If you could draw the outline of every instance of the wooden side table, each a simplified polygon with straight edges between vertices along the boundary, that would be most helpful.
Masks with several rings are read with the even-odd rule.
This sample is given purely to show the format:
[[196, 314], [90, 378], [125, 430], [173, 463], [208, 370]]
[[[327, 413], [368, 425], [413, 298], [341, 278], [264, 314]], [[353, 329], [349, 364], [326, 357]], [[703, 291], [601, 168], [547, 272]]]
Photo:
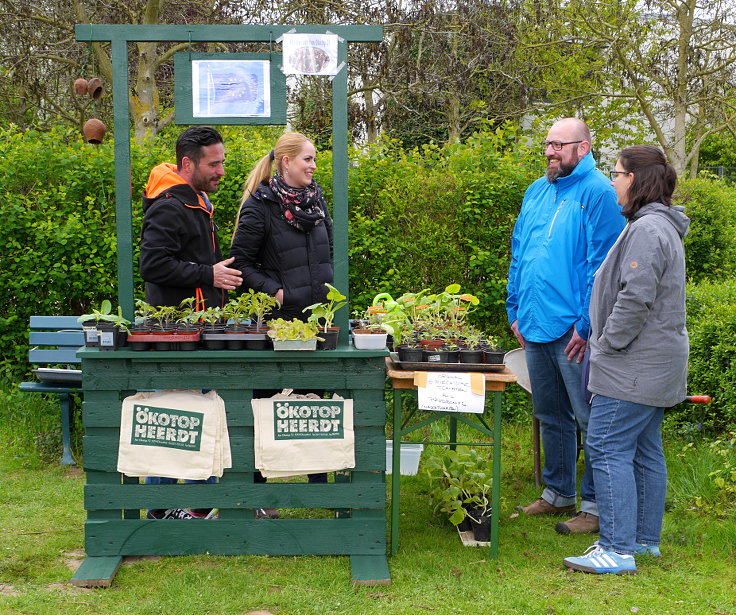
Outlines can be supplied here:
[[[492, 426], [488, 425], [484, 418], [486, 413], [481, 415], [445, 412], [426, 411], [427, 416], [419, 421], [408, 425], [416, 412], [411, 412], [404, 416], [402, 412], [401, 393], [407, 391], [413, 391], [415, 395], [417, 388], [414, 384], [414, 371], [399, 369], [390, 358], [386, 358], [387, 375], [393, 389], [393, 444], [391, 494], [391, 556], [398, 552], [400, 499], [400, 447], [402, 438], [408, 434], [435, 421], [449, 419], [449, 440], [445, 442], [426, 442], [423, 444], [449, 445], [452, 449], [459, 444], [469, 444], [475, 446], [493, 446], [493, 482], [491, 496], [491, 534], [490, 557], [498, 558], [498, 525], [500, 510], [501, 440], [501, 416], [503, 393], [508, 383], [516, 382], [516, 375], [506, 368], [502, 371], [484, 373], [485, 391], [493, 396], [493, 417]], [[465, 443], [457, 441], [457, 421], [465, 424], [489, 437], [490, 442], [480, 443]]]

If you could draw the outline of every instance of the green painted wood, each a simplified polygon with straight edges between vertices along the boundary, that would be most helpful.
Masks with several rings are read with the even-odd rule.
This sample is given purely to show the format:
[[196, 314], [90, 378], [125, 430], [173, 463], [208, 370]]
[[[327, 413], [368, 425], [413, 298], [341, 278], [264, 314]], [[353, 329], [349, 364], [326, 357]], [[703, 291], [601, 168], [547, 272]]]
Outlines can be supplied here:
[[[79, 357], [100, 360], [115, 359], [134, 359], [137, 363], [156, 362], [166, 362], [170, 364], [183, 363], [190, 363], [193, 370], [196, 364], [203, 370], [207, 369], [206, 363], [222, 360], [228, 363], [239, 363], [244, 367], [256, 368], [265, 363], [283, 363], [295, 366], [325, 363], [338, 363], [345, 359], [353, 361], [363, 361], [366, 367], [376, 365], [375, 358], [389, 356], [388, 350], [359, 350], [344, 346], [334, 350], [302, 351], [284, 351], [262, 350], [258, 351], [238, 350], [221, 350], [217, 351], [200, 349], [184, 353], [179, 351], [148, 351], [138, 352], [127, 349], [120, 349], [113, 351], [101, 351], [97, 348], [86, 347], [79, 350]], [[378, 366], [385, 371], [385, 364], [382, 360]], [[254, 366], [253, 360], [258, 361]]]
[[352, 581], [354, 585], [386, 585], [390, 584], [391, 580], [387, 559], [385, 555], [354, 555], [350, 556]]
[[374, 25], [197, 25], [99, 25], [79, 24], [74, 27], [77, 41], [109, 41], [113, 40], [130, 41], [205, 42], [226, 42], [269, 41], [274, 40], [286, 32], [294, 31], [298, 33], [313, 33], [318, 34], [330, 32], [338, 35], [349, 42], [380, 42], [383, 37], [383, 27]]
[[134, 317], [134, 295], [131, 187], [130, 183], [131, 171], [130, 118], [129, 106], [128, 63], [127, 43], [123, 40], [114, 40], [112, 44], [113, 96], [115, 171], [116, 188], [115, 192], [118, 283], [118, 303], [125, 317], [132, 321]]
[[235, 484], [231, 483], [162, 485], [123, 484], [114, 489], [104, 485], [85, 485], [84, 508], [101, 510], [129, 508], [134, 509], [155, 509], [176, 506], [196, 508], [206, 508], [211, 507], [240, 509], [265, 508], [376, 508], [381, 515], [385, 507], [386, 495], [385, 484], [379, 479], [372, 483], [331, 483], [323, 484], [295, 483]]
[[[332, 81], [332, 128], [333, 170], [333, 208], [334, 276], [335, 286], [349, 298], [348, 261], [348, 124], [347, 101], [347, 78], [348, 74], [347, 57], [347, 43], [339, 43], [338, 48], [338, 66], [344, 66]], [[348, 343], [349, 317], [352, 309], [350, 304], [336, 313], [335, 324], [340, 327], [339, 343], [344, 344]]]
[[[176, 124], [193, 125], [201, 124], [214, 125], [242, 125], [246, 124], [263, 125], [283, 125], [287, 124], [286, 115], [286, 76], [279, 70], [283, 63], [282, 54], [270, 53], [194, 53], [188, 51], [174, 54], [175, 90], [175, 120]], [[269, 61], [270, 80], [270, 115], [261, 117], [235, 117], [231, 116], [197, 117], [193, 116], [192, 62], [199, 60], [264, 60]]]
[[101, 556], [126, 555], [185, 555], [201, 553], [228, 555], [381, 555], [385, 556], [385, 523], [382, 519], [368, 520], [351, 519], [288, 519], [268, 520], [264, 519], [210, 520], [128, 520], [86, 521], [85, 526], [85, 542], [88, 555]]
[[[381, 414], [386, 406], [382, 391], [356, 391], [354, 396], [341, 390], [342, 397], [354, 398], [354, 421], [356, 425], [382, 425], [383, 421]], [[122, 398], [107, 399], [103, 401], [90, 402], [89, 398], [92, 393], [86, 391], [85, 400], [83, 404], [84, 412], [84, 423], [86, 428], [105, 427], [113, 427], [119, 425], [119, 416], [121, 409]], [[218, 394], [224, 399], [226, 410], [228, 428], [233, 436], [238, 428], [253, 426], [253, 418], [250, 400], [249, 392], [233, 391], [217, 389]], [[226, 393], [231, 393], [236, 397], [240, 396], [240, 399], [228, 400]], [[94, 391], [99, 397], [100, 392]], [[248, 399], [242, 399], [247, 395]]]
[[[341, 389], [352, 388], [356, 393], [362, 389], [376, 388], [377, 383], [363, 380], [356, 382], [356, 374], [336, 373], [332, 374], [327, 378], [322, 374], [314, 372], [290, 373], [280, 374], [265, 370], [260, 378], [261, 388], [270, 389], [280, 389], [286, 387], [294, 389]], [[108, 374], [88, 374], [84, 372], [84, 389], [111, 386], [120, 389], [136, 389], [142, 391], [160, 389], [187, 389], [192, 388], [190, 377], [181, 373], [173, 374], [165, 372], [147, 374], [137, 380], [121, 371]], [[233, 381], [233, 372], [221, 372], [212, 374], [205, 379], [205, 388], [215, 389], [219, 392], [238, 386]], [[383, 384], [383, 378], [379, 378], [379, 384]]]
[[71, 579], [71, 584], [76, 586], [87, 587], [109, 587], [122, 561], [122, 556], [105, 556], [101, 557], [86, 557]]
[[[119, 429], [111, 427], [103, 428], [86, 428], [83, 438], [84, 463], [85, 469], [107, 472], [116, 472], [119, 443]], [[383, 471], [385, 463], [385, 441], [383, 426], [355, 426], [356, 438], [356, 468], [368, 471]], [[253, 452], [253, 437], [252, 432], [243, 436], [230, 435], [230, 442], [233, 472], [255, 471]]]
[[[85, 466], [86, 486], [90, 485], [103, 486], [108, 489], [113, 490], [117, 488], [121, 485], [121, 475], [116, 472], [102, 472], [87, 467], [85, 457]], [[113, 520], [120, 519], [122, 514], [120, 509], [113, 510], [109, 509], [87, 509], [87, 520]]]

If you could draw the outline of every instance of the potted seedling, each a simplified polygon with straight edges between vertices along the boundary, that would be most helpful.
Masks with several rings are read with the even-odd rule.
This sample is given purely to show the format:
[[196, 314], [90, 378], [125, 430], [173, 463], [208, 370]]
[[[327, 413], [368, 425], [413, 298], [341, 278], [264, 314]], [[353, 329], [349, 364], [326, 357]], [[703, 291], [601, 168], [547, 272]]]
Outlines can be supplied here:
[[212, 350], [220, 350], [224, 349], [226, 345], [226, 341], [224, 333], [224, 312], [222, 308], [218, 306], [210, 306], [199, 313], [200, 320], [203, 324], [202, 335], [203, 342], [205, 349]]
[[175, 334], [180, 340], [177, 344], [179, 350], [184, 351], [196, 350], [199, 341], [200, 333], [199, 321], [201, 316], [201, 312], [194, 309], [194, 305], [196, 300], [193, 296], [182, 301], [177, 312], [174, 317], [176, 328]]
[[388, 310], [382, 305], [374, 305], [367, 308], [361, 320], [362, 324], [361, 328], [352, 330], [353, 344], [356, 349], [365, 350], [378, 350], [386, 348], [388, 334], [393, 331], [393, 327], [385, 322], [383, 317], [388, 314]]
[[273, 341], [274, 350], [315, 350], [317, 341], [321, 339], [318, 335], [318, 328], [314, 323], [306, 322], [296, 319], [288, 321], [282, 318], [279, 318], [268, 322], [269, 329], [267, 333], [268, 337]]
[[490, 462], [471, 448], [466, 450], [451, 450], [440, 456], [434, 456], [425, 460], [424, 468], [434, 485], [430, 495], [435, 504], [435, 513], [441, 512], [447, 515], [450, 522], [457, 527], [465, 543], [469, 537], [465, 532], [473, 531], [473, 540], [480, 543], [489, 542], [491, 504], [490, 497], [492, 486], [492, 473], [489, 467]]
[[459, 363], [468, 363], [479, 364], [483, 362], [484, 355], [483, 351], [481, 333], [473, 328], [465, 332], [462, 339], [462, 347], [459, 352]]
[[264, 350], [269, 348], [269, 340], [266, 334], [267, 328], [265, 325], [265, 319], [273, 310], [281, 305], [275, 297], [263, 292], [257, 292], [252, 289], [250, 289], [242, 296], [247, 296], [247, 301], [251, 318], [251, 326], [245, 344], [246, 349], [251, 350]]
[[276, 298], [263, 292], [257, 292], [250, 288], [243, 296], [247, 296], [248, 305], [251, 317], [255, 317], [255, 327], [254, 332], [259, 333], [265, 332], [266, 328], [264, 326], [266, 316], [274, 310], [274, 308], [279, 308], [281, 305]]
[[[79, 317], [78, 321], [82, 323], [85, 334], [85, 346], [98, 346], [102, 350], [113, 350], [118, 347], [124, 346], [126, 342], [130, 321], [124, 318], [122, 314], [122, 308], [118, 306], [117, 312], [113, 312], [111, 302], [105, 298], [98, 309]], [[91, 328], [94, 327], [94, 334]]]
[[333, 327], [335, 312], [339, 309], [347, 305], [347, 297], [329, 283], [324, 283], [328, 290], [325, 303], [316, 303], [303, 309], [303, 312], [311, 311], [308, 322], [320, 325], [321, 329], [320, 335], [325, 340], [318, 343], [318, 349], [329, 350], [336, 350], [339, 333], [339, 327]]

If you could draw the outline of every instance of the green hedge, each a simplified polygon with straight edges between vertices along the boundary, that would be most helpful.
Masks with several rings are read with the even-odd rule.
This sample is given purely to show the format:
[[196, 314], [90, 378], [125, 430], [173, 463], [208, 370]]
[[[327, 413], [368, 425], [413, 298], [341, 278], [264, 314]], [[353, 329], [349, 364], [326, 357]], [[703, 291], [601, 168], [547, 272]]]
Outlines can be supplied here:
[[719, 282], [708, 281], [689, 285], [687, 293], [687, 324], [690, 341], [688, 395], [711, 395], [711, 404], [680, 404], [668, 413], [667, 420], [671, 423], [690, 426], [699, 425], [707, 431], [720, 432], [736, 429], [736, 280], [729, 279]]
[[428, 288], [438, 292], [451, 283], [460, 283], [463, 290], [479, 296], [481, 303], [473, 318], [496, 335], [507, 335], [508, 327], [504, 307], [510, 252], [510, 236], [526, 187], [542, 173], [541, 157], [531, 154], [519, 134], [510, 128], [477, 134], [463, 144], [440, 147], [432, 145], [406, 151], [396, 141], [383, 141], [356, 157], [350, 176], [350, 256], [352, 301], [355, 306], [366, 307], [376, 292], [400, 293]]
[[[524, 139], [512, 128], [479, 133], [463, 144], [406, 150], [390, 139], [352, 152], [349, 171], [350, 243], [350, 289], [353, 308], [365, 308], [377, 291], [400, 292], [425, 288], [440, 290], [453, 281], [482, 298], [474, 320], [512, 345], [503, 308], [511, 231], [526, 187], [543, 171], [544, 158], [527, 148]], [[115, 194], [112, 139], [96, 147], [82, 143], [74, 133], [59, 129], [46, 133], [0, 130], [0, 197], [4, 223], [0, 228], [0, 291], [7, 309], [0, 314], [0, 374], [15, 380], [27, 371], [27, 322], [31, 314], [78, 314], [116, 294]], [[712, 395], [711, 406], [681, 405], [670, 414], [672, 420], [702, 422], [716, 429], [736, 428], [736, 373], [730, 367], [736, 341], [736, 288], [732, 273], [736, 264], [735, 220], [736, 190], [715, 180], [701, 179], [680, 181], [677, 200], [692, 219], [691, 232], [686, 240], [688, 272], [693, 282], [689, 290], [688, 319], [692, 345], [689, 392]], [[281, 128], [225, 127], [227, 173], [214, 199], [223, 247], [227, 250], [245, 176], [256, 160], [270, 150]], [[151, 167], [163, 161], [173, 161], [174, 142], [180, 127], [172, 127], [149, 146], [133, 146], [130, 166], [135, 238], [141, 223], [140, 196]], [[331, 201], [331, 152], [319, 152], [317, 178]], [[518, 405], [524, 407], [526, 398], [519, 394]]]
[[691, 219], [690, 231], [685, 240], [687, 273], [690, 279], [696, 282], [709, 279], [720, 279], [733, 276], [736, 265], [736, 189], [722, 181], [704, 178], [679, 180], [674, 199], [675, 204], [684, 206], [686, 215]]
[[[114, 144], [110, 138], [98, 147], [82, 143], [75, 132], [57, 129], [46, 133], [0, 129], [0, 205], [5, 223], [0, 226], [0, 290], [6, 310], [0, 314], [0, 373], [12, 380], [27, 372], [27, 329], [29, 317], [34, 314], [80, 315], [106, 298], [117, 299], [117, 267], [115, 219]], [[228, 247], [245, 176], [256, 160], [269, 151], [280, 129], [247, 127], [225, 129], [228, 171], [213, 202], [216, 208], [223, 246]], [[131, 156], [131, 182], [134, 238], [139, 235], [142, 217], [140, 198], [151, 168], [163, 161], [175, 162], [174, 143], [179, 131], [177, 127], [158, 137], [154, 144], [143, 146], [133, 145]], [[136, 289], [142, 294], [142, 282], [137, 278]]]

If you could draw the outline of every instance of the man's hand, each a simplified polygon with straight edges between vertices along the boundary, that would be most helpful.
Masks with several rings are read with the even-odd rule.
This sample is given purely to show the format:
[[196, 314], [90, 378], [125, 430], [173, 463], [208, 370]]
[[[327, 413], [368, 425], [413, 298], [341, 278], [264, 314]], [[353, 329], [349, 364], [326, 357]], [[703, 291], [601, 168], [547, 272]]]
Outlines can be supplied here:
[[213, 286], [227, 290], [233, 290], [242, 284], [241, 271], [227, 267], [234, 261], [234, 257], [231, 258], [221, 261], [213, 265]]
[[576, 362], [579, 363], [582, 361], [587, 345], [587, 340], [583, 339], [577, 332], [575, 325], [574, 327], [572, 337], [565, 349], [565, 353], [567, 354], [568, 360], [573, 360], [577, 356]]
[[279, 289], [275, 295], [275, 299], [278, 301], [280, 305], [283, 305], [283, 293], [284, 295], [283, 289]]
[[511, 324], [511, 328], [521, 347], [521, 348], [525, 348], [525, 340], [523, 336], [520, 332], [518, 328], [518, 320], [516, 320]]

